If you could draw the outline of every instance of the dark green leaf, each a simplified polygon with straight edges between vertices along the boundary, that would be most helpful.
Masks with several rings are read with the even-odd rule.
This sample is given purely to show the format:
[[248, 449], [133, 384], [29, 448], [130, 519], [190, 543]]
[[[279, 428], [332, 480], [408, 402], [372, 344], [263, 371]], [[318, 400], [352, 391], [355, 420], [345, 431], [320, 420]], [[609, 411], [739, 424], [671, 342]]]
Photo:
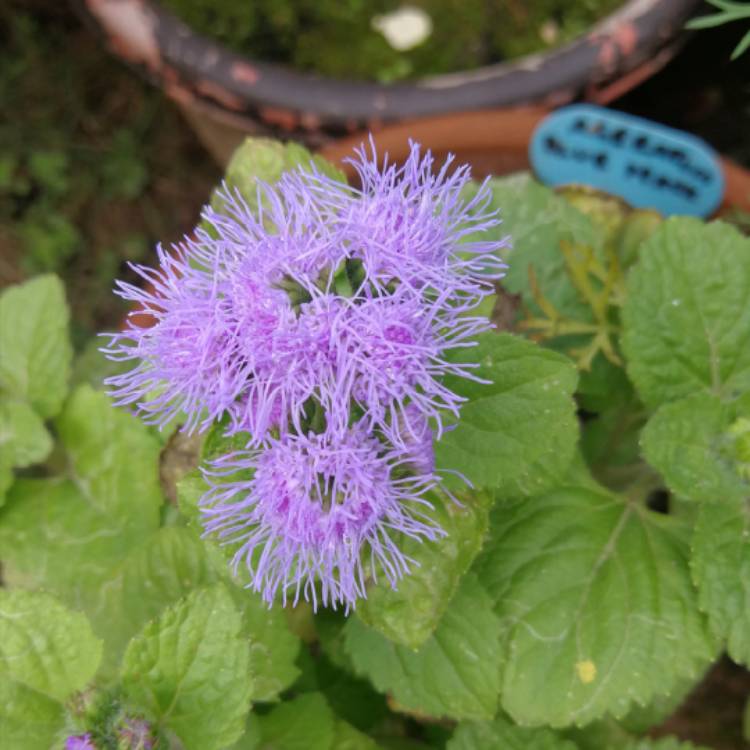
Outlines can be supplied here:
[[457, 378], [446, 378], [446, 386], [469, 400], [463, 405], [457, 427], [435, 444], [438, 468], [458, 470], [479, 488], [495, 488], [503, 495], [534, 494], [553, 484], [565, 471], [572, 460], [578, 433], [578, 428], [572, 396], [577, 380], [576, 368], [568, 358], [511, 335], [490, 333], [480, 337], [478, 346], [457, 351], [455, 361], [479, 363], [475, 375], [492, 382], [485, 384]]
[[651, 408], [697, 393], [710, 393], [724, 401], [750, 388], [750, 241], [730, 225], [719, 222], [707, 224], [688, 217], [670, 218], [642, 246], [639, 260], [628, 277], [627, 298], [624, 306], [622, 347], [628, 362], [628, 371], [645, 403]]
[[477, 565], [481, 581], [496, 603], [496, 611], [504, 625], [502, 637], [506, 658], [503, 674], [502, 706], [519, 724], [582, 725], [607, 713], [623, 717], [634, 703], [644, 704], [700, 673], [715, 655], [716, 647], [700, 612], [688, 568], [688, 528], [676, 519], [661, 515], [603, 492], [569, 486], [537, 498], [501, 505], [494, 514], [489, 541]]
[[375, 631], [368, 628], [355, 617], [346, 626], [346, 648], [357, 670], [368, 677], [378, 690], [387, 692], [402, 709], [421, 716], [446, 717], [461, 719], [491, 719], [496, 713], [499, 692], [500, 658], [499, 642], [500, 622], [492, 611], [492, 602], [472, 574], [467, 574], [434, 633], [417, 651], [392, 643]]

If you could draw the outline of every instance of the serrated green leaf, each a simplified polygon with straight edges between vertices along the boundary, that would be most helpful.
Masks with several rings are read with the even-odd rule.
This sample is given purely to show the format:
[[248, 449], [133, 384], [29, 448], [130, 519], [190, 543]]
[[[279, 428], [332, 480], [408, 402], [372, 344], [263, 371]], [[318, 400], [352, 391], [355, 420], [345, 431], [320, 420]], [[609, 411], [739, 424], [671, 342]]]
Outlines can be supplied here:
[[94, 675], [101, 657], [102, 643], [95, 637], [85, 616], [67, 609], [51, 595], [45, 593], [0, 589], [0, 678], [19, 684], [55, 700], [63, 701], [74, 692], [83, 689]]
[[318, 693], [308, 693], [278, 705], [267, 715], [259, 717], [262, 740], [258, 750], [331, 750], [336, 732], [334, 715], [323, 696]]
[[699, 593], [699, 605], [706, 612], [713, 631], [720, 637], [726, 640], [729, 654], [735, 661], [750, 665], [750, 498], [735, 497], [721, 502], [701, 503], [693, 535], [691, 568]]
[[670, 489], [682, 498], [705, 502], [750, 496], [750, 482], [742, 477], [732, 452], [733, 443], [730, 428], [739, 411], [750, 413], [750, 398], [746, 398], [747, 408], [737, 401], [727, 405], [711, 394], [701, 393], [678, 401], [663, 405], [650, 419], [642, 434], [641, 443], [645, 459], [661, 473]]
[[496, 603], [496, 611], [504, 625], [502, 637], [506, 659], [502, 677], [502, 706], [519, 724], [581, 725], [608, 713], [620, 718], [636, 703], [646, 704], [658, 693], [667, 693], [681, 682], [698, 674], [715, 655], [715, 645], [697, 603], [688, 568], [688, 528], [676, 519], [658, 514], [602, 491], [569, 487], [536, 498], [502, 505], [494, 515], [490, 536], [477, 566], [481, 581]]
[[456, 591], [461, 578], [479, 552], [488, 526], [488, 514], [491, 498], [483, 493], [467, 493], [461, 497], [461, 506], [444, 496], [431, 498], [435, 509], [427, 513], [448, 535], [434, 543], [405, 538], [399, 545], [402, 552], [418, 564], [411, 573], [400, 581], [396, 591], [381, 583], [368, 589], [368, 597], [357, 605], [357, 613], [364, 623], [378, 631], [394, 642], [416, 649], [432, 634]]
[[68, 338], [68, 326], [69, 314], [62, 283], [54, 275], [44, 275], [5, 290], [0, 297], [0, 390], [5, 391], [18, 400], [28, 402], [40, 416], [47, 418], [55, 415], [59, 410], [66, 395], [72, 357], [72, 348]]
[[378, 691], [387, 691], [402, 708], [420, 715], [461, 719], [491, 719], [496, 712], [499, 692], [500, 658], [499, 640], [500, 622], [492, 611], [492, 602], [473, 575], [467, 574], [434, 633], [417, 652], [392, 643], [354, 617], [350, 619], [345, 629], [346, 647], [356, 669], [371, 680]]
[[491, 748], [506, 750], [577, 750], [575, 744], [550, 730], [519, 727], [504, 718], [498, 718], [491, 722], [460, 723], [445, 750], [487, 750]]
[[458, 378], [446, 378], [446, 386], [468, 401], [463, 405], [457, 427], [444, 435], [435, 447], [438, 468], [461, 471], [477, 488], [495, 488], [502, 494], [511, 496], [534, 494], [548, 487], [562, 476], [573, 458], [578, 428], [572, 396], [577, 380], [576, 368], [568, 358], [511, 335], [490, 333], [481, 336], [476, 347], [458, 350], [454, 360], [464, 362], [477, 362], [480, 366], [472, 372], [492, 383], [484, 384]]
[[564, 258], [560, 250], [560, 240], [567, 240], [591, 247], [598, 247], [603, 242], [604, 234], [591, 219], [563, 198], [525, 174], [490, 180], [494, 206], [500, 211], [502, 222], [496, 231], [498, 238], [510, 235], [512, 239], [512, 249], [508, 256], [508, 268], [502, 284], [511, 293], [521, 295], [525, 304], [536, 312], [540, 312], [534, 300], [529, 282], [529, 266], [533, 270], [543, 294], [561, 314], [580, 320], [591, 320], [591, 311], [580, 298], [565, 270]]
[[105, 584], [114, 576], [116, 567], [155, 532], [159, 525], [160, 490], [158, 480], [159, 445], [133, 417], [112, 408], [105, 396], [83, 385], [69, 400], [57, 423], [73, 479], [19, 480], [12, 488], [0, 521], [0, 557], [4, 563], [4, 576], [9, 583], [26, 587], [43, 587], [61, 597], [65, 602], [89, 615], [97, 633], [104, 635], [112, 624], [104, 605]]
[[100, 617], [106, 620], [106, 627], [105, 660], [111, 668], [117, 664], [129, 640], [150, 620], [155, 618], [168, 606], [176, 602], [195, 588], [216, 582], [218, 578], [200, 542], [189, 529], [177, 527], [166, 527], [158, 530], [146, 543], [132, 551], [113, 571], [106, 583]]
[[58, 739], [65, 721], [65, 711], [59, 702], [21, 684], [0, 678], [0, 744], [9, 750], [50, 750]]
[[0, 454], [5, 465], [21, 468], [43, 461], [52, 449], [52, 440], [44, 425], [43, 421], [29, 405], [23, 402], [0, 398]]
[[249, 676], [249, 645], [240, 635], [241, 617], [223, 585], [198, 590], [168, 609], [156, 620], [149, 623], [139, 635], [131, 641], [123, 659], [122, 678], [123, 688], [129, 700], [162, 728], [172, 731], [179, 737], [186, 750], [218, 750], [238, 740], [244, 731], [252, 687]]
[[689, 217], [668, 219], [642, 246], [639, 260], [628, 276], [628, 292], [622, 315], [623, 323], [622, 347], [627, 359], [628, 371], [645, 403], [651, 408], [697, 393], [710, 393], [723, 400], [750, 388], [750, 241], [730, 225], [719, 222], [707, 224]]
[[163, 501], [158, 472], [161, 446], [142, 423], [122, 409], [114, 408], [106, 395], [83, 384], [72, 394], [56, 424], [68, 456], [74, 480], [92, 506], [109, 515], [129, 518], [128, 526], [142, 533], [155, 529], [158, 524], [159, 507]]

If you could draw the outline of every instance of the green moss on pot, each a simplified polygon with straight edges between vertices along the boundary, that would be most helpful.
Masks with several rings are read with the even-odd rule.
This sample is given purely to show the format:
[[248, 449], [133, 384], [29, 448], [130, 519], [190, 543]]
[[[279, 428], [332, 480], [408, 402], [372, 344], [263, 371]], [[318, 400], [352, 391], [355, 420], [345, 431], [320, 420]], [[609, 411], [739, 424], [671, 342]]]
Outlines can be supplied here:
[[[251, 3], [232, 0], [162, 0], [164, 4], [196, 30], [256, 59], [287, 64], [299, 69], [334, 77], [389, 81], [470, 69], [517, 56], [558, 46], [578, 36], [598, 20], [622, 4], [622, 0], [438, 0], [260, 0]], [[432, 26], [430, 34], [420, 43], [408, 50], [395, 50], [373, 23], [374, 19], [404, 7], [419, 8], [428, 15]]]

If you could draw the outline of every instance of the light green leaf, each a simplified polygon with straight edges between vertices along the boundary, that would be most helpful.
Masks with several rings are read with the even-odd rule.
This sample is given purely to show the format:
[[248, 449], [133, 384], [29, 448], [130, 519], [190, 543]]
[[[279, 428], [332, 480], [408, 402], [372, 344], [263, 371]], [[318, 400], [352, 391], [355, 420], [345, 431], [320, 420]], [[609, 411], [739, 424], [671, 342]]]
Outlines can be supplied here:
[[57, 428], [68, 455], [74, 480], [91, 505], [104, 513], [128, 519], [128, 526], [142, 532], [153, 530], [158, 525], [159, 507], [162, 501], [158, 471], [161, 446], [142, 423], [124, 410], [114, 408], [106, 395], [83, 384], [72, 394], [57, 422]]
[[65, 712], [61, 703], [19, 683], [0, 678], [0, 744], [9, 750], [48, 750], [55, 747], [65, 721]]
[[710, 393], [723, 400], [750, 388], [750, 241], [730, 225], [719, 222], [705, 223], [689, 217], [670, 218], [642, 245], [640, 259], [629, 274], [627, 298], [623, 310], [624, 329], [622, 346], [628, 362], [628, 371], [645, 403], [651, 408], [697, 393]]
[[647, 704], [657, 694], [668, 693], [684, 680], [694, 677], [715, 657], [715, 646], [700, 612], [688, 569], [688, 528], [676, 519], [658, 514], [601, 491], [569, 486], [534, 499], [503, 504], [493, 516], [490, 538], [477, 564], [480, 579], [496, 603], [496, 611], [503, 624], [502, 638], [506, 659], [502, 677], [502, 706], [518, 724], [581, 725], [609, 713], [620, 719], [634, 703]]
[[161, 614], [164, 608], [176, 602], [195, 588], [215, 582], [218, 578], [200, 542], [189, 529], [178, 527], [166, 527], [158, 530], [146, 543], [135, 549], [115, 569], [103, 589], [105, 595], [100, 617], [107, 620], [106, 627], [105, 658], [109, 666], [115, 666], [129, 640], [149, 621]]
[[644, 458], [662, 474], [669, 488], [681, 498], [708, 502], [750, 495], [750, 482], [741, 477], [733, 452], [733, 439], [729, 430], [739, 411], [750, 413], [750, 399], [743, 399], [749, 403], [745, 409], [737, 401], [727, 405], [711, 394], [701, 393], [660, 407], [647, 424], [641, 438]]
[[0, 398], [0, 452], [4, 465], [21, 468], [26, 467], [44, 460], [52, 449], [52, 440], [44, 425], [43, 421], [29, 405], [23, 402]]
[[457, 427], [444, 435], [435, 447], [438, 468], [461, 471], [477, 488], [495, 488], [504, 495], [535, 494], [553, 484], [565, 471], [572, 460], [578, 433], [578, 427], [572, 395], [577, 381], [576, 367], [567, 358], [512, 335], [491, 333], [481, 336], [477, 347], [457, 350], [455, 361], [480, 363], [473, 373], [492, 384], [483, 384], [460, 378], [446, 378], [446, 387], [469, 400], [463, 406]]
[[351, 618], [345, 629], [346, 647], [356, 669], [369, 678], [379, 691], [388, 692], [403, 709], [421, 715], [462, 719], [490, 719], [495, 715], [498, 701], [500, 668], [499, 620], [492, 611], [492, 602], [473, 575], [467, 574], [434, 633], [417, 652], [392, 643], [375, 631], [368, 628], [356, 618]]
[[542, 292], [560, 313], [579, 320], [591, 320], [591, 311], [580, 298], [565, 270], [564, 256], [560, 251], [561, 239], [596, 248], [603, 242], [604, 234], [591, 219], [563, 198], [523, 173], [490, 181], [494, 207], [498, 208], [502, 222], [496, 231], [498, 238], [511, 235], [512, 247], [508, 255], [508, 269], [502, 283], [504, 289], [514, 294], [521, 294], [524, 304], [539, 313], [531, 291], [529, 280], [529, 267], [532, 267]]
[[114, 576], [116, 566], [150, 537], [158, 529], [161, 497], [158, 481], [159, 447], [147, 430], [132, 417], [111, 407], [105, 396], [83, 385], [70, 399], [57, 422], [73, 479], [18, 480], [13, 487], [0, 517], [0, 558], [4, 563], [4, 576], [9, 583], [26, 587], [43, 587], [59, 596], [72, 607], [86, 611], [98, 633], [103, 635], [112, 623], [106, 612], [104, 601], [104, 583]]
[[378, 750], [378, 744], [365, 734], [359, 731], [343, 720], [337, 719], [334, 728], [334, 737], [331, 746], [331, 750]]
[[390, 640], [413, 649], [418, 648], [433, 632], [456, 591], [460, 580], [480, 550], [488, 524], [488, 511], [491, 500], [485, 493], [467, 493], [461, 496], [461, 506], [444, 496], [431, 498], [436, 510], [427, 513], [448, 535], [436, 542], [424, 542], [406, 538], [398, 544], [402, 552], [417, 561], [419, 566], [399, 582], [397, 590], [393, 590], [382, 581], [368, 589], [368, 597], [357, 605], [357, 613], [363, 622], [383, 634]]
[[322, 695], [318, 693], [307, 693], [277, 706], [270, 713], [259, 718], [262, 739], [258, 750], [332, 750], [334, 740], [336, 733], [335, 721], [333, 713]]
[[503, 718], [498, 718], [491, 722], [460, 723], [445, 750], [489, 750], [489, 748], [497, 748], [503, 750], [578, 750], [574, 743], [547, 729], [539, 729], [519, 727]]
[[93, 634], [85, 616], [67, 609], [52, 596], [47, 593], [0, 589], [0, 681], [14, 682], [57, 701], [63, 701], [76, 691], [83, 689], [95, 674], [101, 656], [102, 644]]
[[247, 642], [240, 636], [241, 617], [223, 585], [198, 590], [168, 609], [132, 640], [125, 654], [122, 670], [123, 687], [127, 697], [161, 727], [170, 730], [178, 736], [186, 750], [218, 750], [238, 740], [244, 731], [252, 687], [249, 675], [249, 650]]
[[62, 283], [53, 275], [44, 275], [5, 290], [0, 297], [0, 391], [5, 391], [18, 400], [26, 401], [44, 418], [52, 417], [58, 412], [66, 395], [72, 357], [72, 348], [68, 338], [68, 326], [69, 314]]
[[140, 535], [133, 534], [127, 519], [115, 518], [99, 512], [87, 502], [72, 482], [60, 479], [18, 479], [9, 492], [6, 506], [0, 512], [0, 557], [3, 561], [3, 575], [7, 584], [29, 588], [42, 587], [56, 594], [71, 607], [84, 610], [91, 617], [98, 633], [97, 621], [108, 622], [103, 607], [102, 583], [109, 579], [115, 566], [143, 541]]
[[[248, 137], [235, 151], [228, 164], [224, 178], [228, 188], [238, 190], [253, 210], [257, 207], [258, 195], [257, 191], [258, 181], [272, 184], [278, 181], [284, 173], [296, 169], [303, 171], [310, 171], [311, 164], [320, 172], [335, 180], [346, 183], [345, 175], [332, 164], [319, 155], [314, 155], [303, 146], [294, 142], [282, 143], [274, 139]], [[212, 204], [218, 211], [225, 203], [217, 192], [212, 199]]]
[[719, 502], [701, 504], [693, 536], [691, 566], [694, 579], [698, 587], [700, 607], [706, 612], [713, 631], [720, 637], [726, 640], [729, 654], [736, 661], [750, 666], [750, 497], [736, 497]]

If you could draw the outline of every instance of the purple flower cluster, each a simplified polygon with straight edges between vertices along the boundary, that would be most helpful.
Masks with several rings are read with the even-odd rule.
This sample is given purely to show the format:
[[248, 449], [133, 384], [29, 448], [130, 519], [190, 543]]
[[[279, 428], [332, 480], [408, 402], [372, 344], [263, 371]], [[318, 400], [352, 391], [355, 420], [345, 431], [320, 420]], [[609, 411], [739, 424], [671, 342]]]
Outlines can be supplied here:
[[212, 487], [201, 502], [206, 531], [235, 547], [234, 566], [246, 565], [252, 586], [270, 602], [276, 597], [350, 606], [365, 593], [365, 580], [380, 571], [393, 587], [413, 563], [398, 550], [398, 535], [435, 540], [442, 532], [429, 519], [429, 492], [438, 482], [432, 452], [433, 435], [440, 438], [446, 414], [457, 418], [462, 399], [445, 385], [446, 375], [473, 378], [473, 365], [452, 363], [451, 351], [472, 345], [476, 336], [490, 327], [487, 318], [473, 312], [504, 272], [498, 251], [504, 244], [484, 239], [483, 231], [497, 224], [485, 185], [468, 201], [461, 197], [470, 177], [468, 167], [434, 169], [433, 159], [414, 143], [405, 165], [383, 165], [362, 148], [353, 162], [362, 186], [355, 190], [312, 169], [287, 173], [275, 186], [259, 186], [256, 212], [251, 210], [240, 194], [224, 189], [221, 210], [205, 209], [203, 228], [168, 252], [159, 250], [159, 270], [135, 267], [150, 289], [119, 283], [118, 294], [138, 304], [154, 325], [142, 328], [132, 319], [105, 350], [111, 358], [135, 362], [133, 369], [108, 381], [117, 404], [133, 404], [147, 421], [161, 425], [179, 417], [187, 430], [203, 430], [223, 418], [228, 434], [245, 434], [248, 451], [224, 457], [205, 473]]

